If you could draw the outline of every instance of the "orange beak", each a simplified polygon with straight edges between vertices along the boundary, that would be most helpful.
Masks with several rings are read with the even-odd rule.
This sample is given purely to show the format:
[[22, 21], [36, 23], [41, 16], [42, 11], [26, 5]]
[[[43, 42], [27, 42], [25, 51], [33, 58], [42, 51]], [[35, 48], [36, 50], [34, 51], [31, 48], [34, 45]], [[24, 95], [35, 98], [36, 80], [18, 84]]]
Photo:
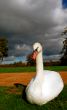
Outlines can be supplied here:
[[35, 52], [34, 50], [31, 56], [32, 59], [35, 60], [36, 60], [36, 58], [38, 54], [38, 53], [35, 49]]

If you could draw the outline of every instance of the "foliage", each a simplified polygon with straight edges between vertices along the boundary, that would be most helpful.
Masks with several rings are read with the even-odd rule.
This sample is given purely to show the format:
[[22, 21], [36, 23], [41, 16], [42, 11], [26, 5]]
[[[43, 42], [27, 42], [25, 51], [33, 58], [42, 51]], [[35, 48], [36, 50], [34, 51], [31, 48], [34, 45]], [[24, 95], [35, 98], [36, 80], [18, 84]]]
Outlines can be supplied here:
[[[67, 65], [67, 37], [63, 42], [63, 46], [64, 44], [62, 51], [63, 55], [60, 60], [61, 60], [61, 65]], [[65, 27], [64, 30], [61, 35], [67, 35], [67, 27]]]
[[0, 38], [0, 59], [3, 60], [3, 57], [7, 57], [8, 55], [8, 43], [7, 39], [3, 38]]
[[63, 43], [64, 44], [62, 52], [64, 53], [61, 59], [59, 60], [61, 60], [61, 64], [66, 65], [67, 65], [67, 38], [66, 38]]
[[67, 86], [65, 86], [63, 90], [59, 96], [53, 100], [46, 104], [42, 106], [34, 105], [31, 104], [27, 102], [23, 99], [22, 100], [21, 92], [22, 94], [22, 90], [20, 90], [20, 94], [10, 93], [7, 92], [7, 90], [11, 87], [0, 87], [0, 110], [25, 110], [23, 109], [28, 110], [67, 110]]
[[67, 28], [66, 26], [61, 34], [62, 35], [66, 35], [67, 33]]

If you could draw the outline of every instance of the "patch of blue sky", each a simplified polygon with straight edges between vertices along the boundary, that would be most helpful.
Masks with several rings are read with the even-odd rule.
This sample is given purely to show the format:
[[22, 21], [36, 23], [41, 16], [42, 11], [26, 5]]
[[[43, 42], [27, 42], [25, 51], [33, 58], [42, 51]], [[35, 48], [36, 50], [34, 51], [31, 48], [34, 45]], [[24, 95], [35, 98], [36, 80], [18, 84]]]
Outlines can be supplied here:
[[9, 59], [9, 57], [5, 58], [4, 59], [1, 63], [2, 64], [13, 64], [19, 62], [26, 62], [26, 57], [24, 56], [22, 57], [16, 57], [12, 59]]
[[62, 0], [62, 4], [64, 9], [66, 9], [67, 7], [67, 0]]
[[26, 62], [26, 57], [24, 56], [22, 57], [16, 57], [16, 62]]

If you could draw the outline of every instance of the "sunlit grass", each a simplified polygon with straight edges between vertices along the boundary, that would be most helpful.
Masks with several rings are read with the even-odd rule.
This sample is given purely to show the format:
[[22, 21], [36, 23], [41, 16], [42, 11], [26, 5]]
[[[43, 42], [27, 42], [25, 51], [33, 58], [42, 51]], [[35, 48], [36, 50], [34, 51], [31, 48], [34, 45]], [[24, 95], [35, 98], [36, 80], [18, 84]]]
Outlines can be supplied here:
[[[0, 67], [0, 73], [4, 73], [9, 72], [7, 73], [16, 72], [35, 72], [36, 70], [36, 68], [34, 67]], [[67, 71], [67, 66], [45, 66], [44, 69], [47, 70], [60, 71]]]
[[31, 104], [26, 102], [23, 98], [22, 100], [22, 94], [21, 96], [22, 91], [21, 93], [22, 90], [20, 88], [20, 94], [17, 94], [13, 93], [15, 94], [11, 93], [13, 94], [6, 92], [9, 88], [10, 90], [10, 87], [0, 87], [0, 110], [67, 110], [67, 86], [65, 86], [63, 90], [59, 96], [57, 98], [50, 102], [42, 106], [34, 105]]

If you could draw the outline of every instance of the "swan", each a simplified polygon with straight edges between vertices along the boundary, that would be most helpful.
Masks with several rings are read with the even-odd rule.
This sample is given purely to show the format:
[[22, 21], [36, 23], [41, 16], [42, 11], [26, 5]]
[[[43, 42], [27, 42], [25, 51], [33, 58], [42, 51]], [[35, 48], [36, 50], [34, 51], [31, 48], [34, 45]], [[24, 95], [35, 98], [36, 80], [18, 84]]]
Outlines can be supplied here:
[[26, 93], [26, 97], [28, 101], [32, 104], [42, 105], [47, 103], [48, 102], [52, 100], [59, 95], [62, 90], [63, 90], [64, 84], [62, 79], [59, 73], [54, 71], [44, 70], [43, 69], [43, 61], [42, 52], [42, 48], [41, 44], [37, 42], [37, 44], [36, 42], [33, 46], [34, 51], [31, 56], [33, 60], [34, 59], [35, 60], [36, 58], [36, 76], [33, 78], [32, 79], [28, 85], [27, 86], [25, 91]]

